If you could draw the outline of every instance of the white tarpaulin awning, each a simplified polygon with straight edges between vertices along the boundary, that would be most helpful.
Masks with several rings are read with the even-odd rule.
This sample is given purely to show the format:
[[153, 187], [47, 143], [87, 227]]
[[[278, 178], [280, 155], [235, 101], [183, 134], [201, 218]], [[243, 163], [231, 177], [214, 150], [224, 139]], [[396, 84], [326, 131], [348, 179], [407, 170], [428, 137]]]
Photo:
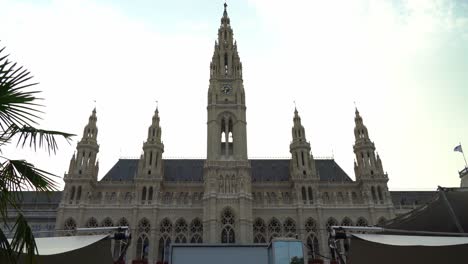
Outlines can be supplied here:
[[347, 262], [349, 264], [365, 264], [369, 263], [390, 264], [421, 263], [428, 264], [432, 263], [436, 264], [445, 263], [468, 263], [468, 237], [415, 236], [393, 235], [365, 234], [352, 234]]
[[106, 238], [109, 235], [90, 235], [86, 236], [75, 236], [57, 237], [53, 237], [37, 238], [35, 239], [38, 249], [39, 255], [51, 255], [63, 253], [70, 251], [76, 250], [81, 248], [86, 247]]
[[[49, 264], [62, 263], [72, 264], [85, 263], [89, 264], [94, 263], [113, 263], [111, 251], [111, 240], [107, 239], [108, 235], [90, 235], [86, 236], [77, 236], [57, 237], [35, 238], [39, 254], [38, 258], [40, 263], [51, 263]], [[20, 260], [21, 263], [25, 262]]]
[[369, 234], [353, 234], [355, 237], [372, 242], [377, 243], [388, 245], [399, 246], [450, 246], [457, 245], [468, 244], [468, 237], [452, 237], [430, 236], [415, 236], [393, 235]]

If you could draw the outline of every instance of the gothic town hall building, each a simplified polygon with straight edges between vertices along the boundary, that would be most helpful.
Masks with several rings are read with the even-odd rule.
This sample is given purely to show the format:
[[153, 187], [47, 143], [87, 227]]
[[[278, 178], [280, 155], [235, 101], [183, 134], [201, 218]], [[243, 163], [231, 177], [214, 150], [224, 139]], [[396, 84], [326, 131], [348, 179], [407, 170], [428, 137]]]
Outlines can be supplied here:
[[[172, 243], [234, 243], [241, 244], [266, 243], [274, 237], [283, 236], [301, 238], [307, 246], [309, 258], [328, 254], [326, 227], [332, 225], [376, 225], [395, 216], [395, 209], [387, 185], [388, 179], [367, 129], [359, 112], [355, 112], [355, 137], [354, 152], [356, 156], [354, 170], [356, 180], [352, 180], [333, 159], [314, 159], [299, 113], [295, 109], [293, 117], [289, 159], [249, 159], [247, 154], [246, 93], [243, 86], [242, 65], [225, 5], [211, 62], [207, 102], [207, 159], [163, 159], [164, 148], [159, 114], [157, 108], [149, 125], [146, 142], [142, 145], [143, 155], [138, 159], [120, 159], [101, 181], [97, 180], [99, 165], [96, 160], [99, 151], [97, 118], [96, 109], [92, 112], [65, 176], [65, 188], [57, 212], [55, 229], [73, 231], [75, 227], [88, 227], [129, 225], [132, 235], [132, 243], [127, 252], [127, 260], [146, 259], [152, 263], [166, 260], [168, 247]], [[120, 245], [116, 242], [113, 246], [114, 254], [119, 254]]]

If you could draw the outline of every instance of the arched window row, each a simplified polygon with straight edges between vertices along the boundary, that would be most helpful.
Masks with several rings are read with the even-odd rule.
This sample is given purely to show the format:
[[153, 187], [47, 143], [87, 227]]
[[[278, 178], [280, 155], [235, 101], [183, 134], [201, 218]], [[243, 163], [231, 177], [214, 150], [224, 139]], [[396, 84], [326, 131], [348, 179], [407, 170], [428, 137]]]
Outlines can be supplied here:
[[324, 204], [362, 204], [363, 202], [362, 196], [360, 192], [356, 191], [324, 191], [326, 192], [321, 192], [320, 195]]
[[377, 204], [378, 203], [384, 203], [384, 196], [383, 191], [381, 186], [376, 186], [378, 187], [372, 186], [371, 189], [371, 193], [373, 202]]
[[81, 185], [79, 186], [73, 186], [69, 189], [68, 194], [68, 198], [69, 204], [79, 203], [82, 198], [82, 187]]
[[307, 186], [302, 186], [301, 191], [301, 197], [304, 204], [312, 204], [314, 203], [314, 199], [313, 190], [311, 186], [305, 187]]
[[327, 219], [326, 226], [327, 230], [328, 228], [328, 227], [341, 225], [342, 226], [369, 226], [369, 223], [366, 218], [362, 217], [358, 217], [355, 223], [351, 219], [350, 217], [344, 217], [340, 224], [335, 218], [331, 217]]
[[264, 220], [260, 218], [256, 218], [253, 223], [253, 233], [254, 243], [265, 243], [266, 241], [270, 241], [275, 237], [285, 236], [288, 237], [296, 237], [298, 232], [297, 231], [296, 222], [290, 218], [286, 218], [283, 224], [276, 218], [269, 219], [271, 220], [267, 224]]
[[158, 228], [160, 235], [158, 250], [158, 261], [168, 260], [168, 254], [171, 243], [203, 243], [203, 226], [202, 222], [199, 218], [195, 218], [189, 223], [183, 218], [177, 219], [174, 224], [170, 219], [165, 218], [160, 221]]
[[[124, 217], [120, 218], [115, 224], [111, 217], [105, 217], [102, 221], [98, 221], [95, 217], [91, 217], [86, 220], [84, 227], [90, 228], [101, 227], [125, 226], [130, 226], [128, 220]], [[70, 227], [70, 223], [74, 222], [73, 218], [69, 218], [65, 223], [65, 228], [67, 231], [67, 222]], [[75, 225], [76, 227], [76, 222]]]
[[148, 186], [144, 186], [142, 189], [141, 194], [141, 203], [144, 204], [151, 204], [153, 200], [154, 191], [152, 186], [146, 187]]
[[219, 187], [218, 189], [219, 193], [237, 193], [238, 191], [238, 183], [234, 174], [231, 174], [227, 175], [219, 175], [218, 178]]
[[204, 193], [202, 192], [163, 192], [165, 193], [161, 193], [161, 203], [165, 205], [172, 205], [170, 206], [179, 205], [183, 205], [200, 204], [202, 201]]
[[293, 202], [293, 198], [290, 192], [252, 192], [252, 197], [254, 204], [261, 205], [271, 205], [288, 204], [292, 204]]
[[92, 204], [118, 204], [116, 203], [125, 204], [131, 204], [133, 200], [134, 202], [135, 193], [133, 192], [108, 192], [97, 191], [93, 192], [88, 192], [87, 197], [88, 195], [89, 202]]

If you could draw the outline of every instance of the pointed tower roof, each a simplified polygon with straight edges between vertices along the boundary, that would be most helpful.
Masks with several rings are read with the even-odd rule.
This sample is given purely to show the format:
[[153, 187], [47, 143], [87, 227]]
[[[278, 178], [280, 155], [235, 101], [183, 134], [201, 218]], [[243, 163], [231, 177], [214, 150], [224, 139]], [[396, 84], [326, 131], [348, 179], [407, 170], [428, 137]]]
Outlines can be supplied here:
[[160, 143], [161, 141], [161, 130], [160, 123], [159, 110], [157, 105], [152, 118], [152, 122], [148, 129], [148, 133], [147, 142], [155, 142]]
[[364, 125], [363, 120], [356, 106], [355, 111], [355, 119], [354, 117], [355, 123], [354, 133], [355, 135], [356, 141], [361, 139], [368, 140], [369, 140], [369, 137], [367, 127]]
[[97, 134], [98, 133], [97, 122], [96, 108], [94, 108], [89, 118], [88, 124], [85, 126], [82, 139], [91, 139], [96, 140]]
[[230, 20], [227, 12], [227, 4], [225, 1], [224, 6], [224, 10], [222, 18], [221, 17], [221, 22], [222, 26], [224, 25], [228, 25], [230, 24]]
[[297, 108], [295, 106], [294, 115], [294, 119], [293, 117], [294, 123], [299, 122], [300, 125], [301, 120], [299, 115], [298, 112]]

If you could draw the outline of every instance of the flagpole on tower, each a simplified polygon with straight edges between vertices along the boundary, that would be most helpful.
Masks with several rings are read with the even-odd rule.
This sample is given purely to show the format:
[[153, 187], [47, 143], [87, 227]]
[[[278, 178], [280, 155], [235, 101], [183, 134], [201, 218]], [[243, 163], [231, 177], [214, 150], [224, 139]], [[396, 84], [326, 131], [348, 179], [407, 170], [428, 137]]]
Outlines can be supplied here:
[[[466, 158], [464, 154], [463, 149], [461, 152], [463, 155], [465, 163], [465, 168], [467, 168], [468, 166]], [[461, 142], [459, 143], [460, 145], [461, 147]]]
[[468, 164], [462, 148], [461, 142], [460, 141], [459, 145], [454, 148], [454, 151], [459, 152], [461, 152], [463, 156], [465, 163], [465, 168], [468, 168]]

